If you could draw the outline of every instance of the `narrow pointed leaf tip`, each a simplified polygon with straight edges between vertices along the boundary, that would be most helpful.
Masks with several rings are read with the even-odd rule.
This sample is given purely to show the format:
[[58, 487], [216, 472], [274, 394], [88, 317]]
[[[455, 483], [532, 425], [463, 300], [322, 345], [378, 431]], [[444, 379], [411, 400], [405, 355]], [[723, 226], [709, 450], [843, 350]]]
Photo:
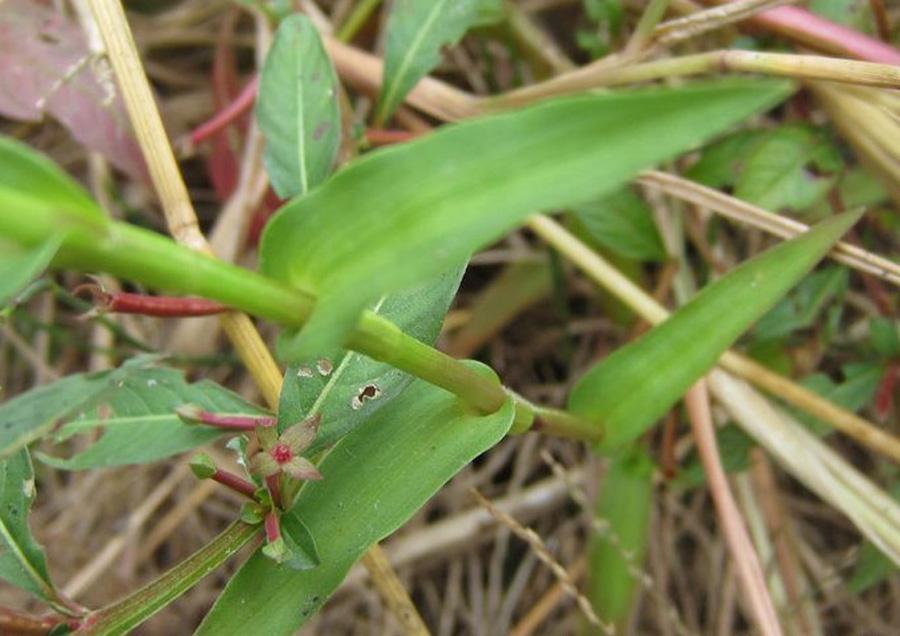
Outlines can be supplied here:
[[614, 191], [640, 170], [681, 153], [753, 113], [777, 103], [789, 93], [789, 85], [780, 81], [748, 80], [699, 84], [677, 89], [660, 88], [568, 97], [517, 111], [446, 126], [431, 135], [403, 145], [371, 153], [341, 171], [321, 187], [283, 207], [266, 228], [261, 247], [261, 265], [266, 274], [318, 295], [317, 306], [293, 353], [311, 356], [340, 343], [365, 305], [387, 292], [408, 288], [465, 261], [475, 251], [497, 239], [534, 212], [569, 206]]
[[692, 384], [711, 369], [721, 355], [745, 331], [795, 285], [828, 252], [831, 247], [861, 216], [862, 212], [849, 212], [828, 219], [797, 238], [782, 243], [751, 259], [704, 289], [668, 319], [637, 340], [616, 351], [587, 372], [577, 383], [570, 397], [569, 406], [572, 411], [604, 423], [606, 435], [598, 446], [601, 450], [613, 450], [638, 437], [671, 408]]

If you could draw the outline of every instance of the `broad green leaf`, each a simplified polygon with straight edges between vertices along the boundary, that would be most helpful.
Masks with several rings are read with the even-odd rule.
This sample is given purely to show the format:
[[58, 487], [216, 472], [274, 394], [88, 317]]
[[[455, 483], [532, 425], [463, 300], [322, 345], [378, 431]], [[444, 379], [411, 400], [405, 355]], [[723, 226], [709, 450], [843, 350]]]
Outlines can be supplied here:
[[429, 73], [440, 61], [441, 48], [459, 40], [467, 30], [483, 18], [493, 1], [479, 0], [394, 0], [388, 17], [385, 56], [384, 75], [375, 117], [376, 122], [386, 121], [420, 79]]
[[612, 460], [602, 483], [596, 506], [596, 514], [600, 522], [608, 527], [605, 531], [595, 532], [590, 543], [589, 556], [588, 597], [599, 618], [606, 623], [616, 623], [626, 618], [632, 603], [635, 589], [640, 585], [632, 571], [636, 569], [641, 571], [647, 536], [650, 509], [653, 493], [653, 463], [641, 449], [632, 449]]
[[[24, 144], [8, 137], [0, 136], [0, 207], [16, 206], [18, 215], [27, 213], [29, 207], [52, 208], [61, 213], [59, 219], [69, 223], [84, 223], [103, 226], [107, 221], [98, 205], [89, 197], [85, 191], [47, 157], [33, 150]], [[66, 229], [64, 225], [51, 229], [62, 233]], [[46, 235], [42, 237], [35, 237], [35, 243], [46, 239]]]
[[870, 588], [893, 576], [898, 572], [898, 568], [891, 559], [884, 554], [871, 542], [865, 540], [860, 548], [852, 575], [846, 584], [849, 591], [854, 594], [861, 594]]
[[472, 460], [501, 440], [512, 424], [514, 409], [511, 399], [496, 413], [479, 417], [466, 411], [455, 396], [418, 379], [403, 394], [375, 413], [366, 423], [345, 436], [318, 466], [325, 478], [305, 485], [293, 509], [315, 538], [322, 564], [313, 569], [299, 572], [279, 566], [257, 552], [234, 576], [196, 633], [202, 636], [240, 634], [291, 635], [321, 607], [366, 550], [401, 526], [449, 479]]
[[637, 340], [617, 350], [585, 374], [577, 383], [570, 396], [569, 405], [574, 412], [594, 419], [605, 426], [605, 436], [600, 445], [601, 450], [617, 448], [639, 436], [670, 408], [697, 379], [709, 371], [723, 352], [766, 311], [770, 308], [827, 253], [832, 244], [859, 218], [860, 213], [846, 213], [822, 222], [801, 236], [780, 244], [751, 259], [704, 289], [668, 319]]
[[[103, 390], [89, 401], [80, 404], [57, 433], [55, 439], [60, 442], [80, 433], [89, 433], [101, 426], [104, 434], [87, 449], [68, 459], [38, 453], [38, 459], [59, 469], [75, 470], [152, 462], [186, 451], [214, 440], [222, 434], [222, 430], [207, 426], [186, 424], [175, 414], [175, 408], [185, 404], [193, 404], [212, 412], [257, 415], [263, 411], [210, 380], [188, 383], [180, 370], [146, 364], [146, 359], [139, 358], [106, 375]], [[76, 401], [81, 397], [70, 395], [68, 399]]]
[[306, 16], [299, 14], [284, 19], [280, 24], [262, 70], [257, 105], [257, 118], [266, 142], [264, 161], [274, 189], [282, 199], [305, 193], [326, 179], [334, 163], [340, 142], [341, 128], [337, 96], [338, 81], [334, 69], [322, 43], [319, 33]]
[[843, 166], [843, 162], [838, 151], [823, 131], [804, 125], [784, 125], [772, 131], [749, 152], [744, 161], [734, 196], [770, 210], [802, 210], [814, 204], [825, 195], [834, 184]]
[[76, 412], [81, 405], [91, 400], [108, 387], [108, 372], [94, 375], [77, 374], [68, 376], [50, 384], [38, 387], [15, 397], [0, 405], [0, 458], [7, 457], [49, 432], [59, 421]]
[[763, 340], [780, 338], [800, 329], [805, 329], [817, 323], [826, 307], [834, 301], [841, 299], [848, 286], [848, 270], [841, 266], [831, 266], [812, 273], [805, 279], [786, 297], [762, 317], [754, 327], [753, 336], [759, 340]]
[[314, 538], [296, 512], [292, 511], [282, 515], [280, 522], [282, 534], [291, 558], [284, 563], [293, 570], [307, 570], [317, 567], [321, 562], [316, 543]]
[[[741, 429], [732, 423], [716, 430], [716, 444], [722, 465], [726, 472], [731, 473], [740, 472], [750, 468], [750, 452], [754, 447], [754, 441]], [[675, 477], [668, 482], [672, 486], [686, 488], [698, 487], [706, 482], [706, 473], [698, 453], [695, 448], [682, 462], [682, 466]]]
[[30, 282], [42, 273], [58, 250], [60, 243], [59, 239], [51, 239], [36, 247], [23, 252], [17, 252], [1, 245], [4, 252], [0, 257], [0, 308], [4, 307]]
[[664, 261], [667, 256], [649, 207], [631, 188], [624, 188], [609, 196], [573, 207], [573, 211], [597, 243], [621, 256], [632, 259], [646, 261]]
[[339, 342], [363, 307], [385, 293], [407, 288], [464, 261], [476, 250], [499, 238], [533, 212], [577, 204], [615, 190], [639, 170], [696, 145], [706, 137], [783, 98], [788, 88], [783, 82], [731, 81], [671, 89], [657, 89], [568, 97], [514, 112], [447, 126], [430, 136], [365, 156], [340, 172], [317, 190], [286, 205], [270, 222], [263, 236], [261, 260], [264, 273], [318, 295], [318, 302], [297, 349], [311, 356]]
[[[802, 380], [801, 384], [834, 404], [854, 412], [858, 411], [871, 402], [876, 392], [883, 373], [883, 367], [879, 364], [868, 363], [864, 364], [846, 365], [842, 368], [843, 382], [835, 383], [830, 377], [825, 374], [818, 373], [807, 376]], [[801, 411], [792, 409], [797, 417], [811, 428], [816, 434], [823, 435], [830, 433], [833, 429], [831, 425], [820, 419]]]
[[741, 130], [727, 136], [703, 149], [697, 162], [688, 169], [685, 174], [688, 178], [713, 188], [731, 187], [736, 184], [743, 168], [743, 163], [749, 151], [756, 147], [765, 136], [766, 131], [760, 130]]
[[[335, 354], [289, 367], [286, 373], [281, 394], [278, 414], [280, 430], [313, 415], [320, 414], [322, 418], [318, 436], [306, 454], [311, 455], [332, 444], [398, 395], [412, 380], [411, 376], [391, 366], [374, 360], [356, 352], [339, 349]], [[408, 335], [432, 345], [439, 334], [443, 319], [458, 288], [463, 269], [456, 269], [427, 284], [410, 291], [392, 294], [381, 299], [371, 308], [374, 312], [390, 320]]]
[[900, 357], [900, 321], [884, 317], [877, 316], [869, 319], [869, 338], [873, 348], [881, 355], [887, 357]]
[[43, 550], [33, 537], [27, 520], [36, 490], [32, 465], [26, 448], [0, 460], [0, 578], [45, 600], [53, 602], [56, 597], [49, 576]]

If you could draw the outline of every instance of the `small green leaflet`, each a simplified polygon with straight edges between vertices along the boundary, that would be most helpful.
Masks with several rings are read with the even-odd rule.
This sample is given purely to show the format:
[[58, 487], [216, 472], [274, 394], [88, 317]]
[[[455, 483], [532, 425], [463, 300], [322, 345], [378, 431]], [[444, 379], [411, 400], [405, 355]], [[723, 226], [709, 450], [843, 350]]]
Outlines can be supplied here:
[[428, 137], [369, 154], [349, 165], [315, 191], [284, 206], [268, 225], [261, 245], [261, 265], [265, 274], [317, 295], [317, 305], [296, 347], [302, 355], [313, 356], [338, 345], [364, 307], [386, 293], [411, 287], [467, 259], [475, 251], [501, 236], [535, 211], [574, 205], [614, 190], [641, 169], [697, 145], [701, 140], [782, 99], [790, 87], [779, 81], [730, 81], [694, 85], [676, 89], [654, 89], [569, 97], [509, 113], [446, 126]]
[[66, 392], [69, 402], [74, 404], [66, 423], [56, 434], [56, 441], [60, 442], [80, 433], [87, 433], [98, 427], [104, 427], [104, 434], [87, 449], [68, 459], [38, 453], [38, 459], [59, 469], [75, 470], [152, 462], [186, 451], [212, 441], [223, 434], [220, 429], [199, 425], [184, 424], [175, 412], [175, 408], [185, 404], [194, 404], [205, 410], [229, 414], [258, 415], [264, 412], [216, 383], [206, 380], [189, 384], [181, 371], [155, 365], [149, 357], [135, 359], [103, 377], [101, 390], [88, 401], [79, 395]]
[[338, 82], [334, 69], [322, 43], [319, 33], [306, 16], [297, 14], [284, 19], [280, 24], [262, 70], [257, 105], [257, 117], [266, 142], [264, 161], [274, 189], [282, 199], [305, 193], [325, 180], [330, 173], [340, 144], [341, 126], [337, 98]]
[[500, 441], [511, 427], [515, 408], [511, 399], [496, 413], [480, 417], [467, 412], [453, 395], [418, 379], [402, 394], [374, 414], [370, 419], [343, 438], [318, 466], [324, 479], [306, 484], [293, 509], [315, 538], [322, 564], [304, 572], [278, 566], [257, 552], [232, 579], [196, 633], [201, 636], [223, 636], [233, 634], [261, 634], [279, 636], [292, 634], [320, 608], [367, 549], [402, 525], [447, 481], [473, 459]]
[[457, 42], [468, 30], [496, 8], [496, 0], [393, 0], [387, 24], [387, 39], [385, 51], [384, 77], [375, 115], [376, 123], [381, 124], [389, 118], [412, 88], [440, 62], [441, 47]]
[[83, 404], [91, 400], [108, 387], [108, 373], [90, 375], [84, 374], [71, 375], [47, 385], [41, 386], [13, 398], [0, 405], [0, 458], [7, 457], [48, 433], [57, 423], [76, 411]]
[[585, 374], [574, 387], [569, 402], [570, 410], [605, 424], [605, 436], [598, 447], [608, 450], [617, 448], [636, 438], [672, 407], [690, 386], [713, 366], [720, 355], [766, 311], [770, 308], [826, 254], [830, 248], [859, 217], [860, 213], [846, 213], [822, 222], [801, 236], [780, 244], [751, 259], [704, 289], [668, 319], [637, 340], [617, 350]]
[[[391, 366], [374, 360], [356, 352], [340, 349], [334, 355], [291, 366], [286, 372], [279, 404], [279, 431], [314, 414], [320, 414], [322, 418], [318, 435], [307, 454], [311, 455], [328, 446], [361, 423], [399, 394], [412, 380], [411, 376]], [[460, 283], [463, 268], [457, 268], [433, 281], [409, 291], [392, 294], [381, 299], [371, 308], [374, 312], [390, 320], [404, 332], [428, 344], [433, 344], [439, 333], [445, 315]]]
[[0, 308], [4, 307], [24, 288], [44, 271], [59, 248], [61, 242], [59, 238], [53, 238], [36, 247], [21, 253], [4, 247], [4, 252], [0, 257]]
[[734, 196], [769, 210], [804, 210], [822, 198], [835, 183], [843, 165], [842, 157], [824, 131], [805, 125], [784, 125], [768, 133], [749, 153], [744, 160], [742, 172]]
[[12, 455], [0, 460], [0, 578], [49, 602], [55, 602], [56, 595], [48, 573], [44, 552], [34, 539], [28, 524], [28, 516], [36, 491], [32, 463], [25, 448]]
[[573, 207], [573, 212], [582, 222], [592, 237], [602, 246], [624, 257], [637, 260], [659, 262], [666, 260], [667, 256], [649, 207], [631, 188], [626, 187], [608, 196]]

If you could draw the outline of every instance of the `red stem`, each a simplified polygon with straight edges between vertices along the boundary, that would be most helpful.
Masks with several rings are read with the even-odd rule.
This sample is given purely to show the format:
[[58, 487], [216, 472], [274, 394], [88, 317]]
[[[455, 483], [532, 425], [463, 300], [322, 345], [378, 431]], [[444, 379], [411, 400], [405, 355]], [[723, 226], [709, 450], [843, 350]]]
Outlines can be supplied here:
[[251, 499], [255, 499], [256, 486], [252, 483], [244, 479], [239, 476], [224, 470], [217, 468], [215, 473], [211, 479], [221, 484], [238, 493], [246, 496]]
[[900, 377], [900, 362], [894, 361], [889, 363], [879, 383], [875, 397], [875, 407], [876, 413], [881, 421], [885, 421], [893, 408], [894, 404], [895, 388]]
[[378, 129], [368, 128], [365, 133], [366, 141], [373, 146], [379, 146], [390, 145], [409, 141], [420, 135], [419, 134], [404, 130], [394, 130]]
[[217, 302], [206, 299], [193, 297], [179, 297], [157, 296], [125, 292], [108, 292], [99, 285], [88, 283], [76, 287], [72, 292], [75, 296], [85, 292], [91, 293], [98, 310], [107, 313], [118, 313], [135, 314], [160, 317], [189, 317], [206, 316], [225, 312], [229, 310], [227, 306]]
[[[798, 43], [826, 53], [879, 63], [900, 65], [900, 50], [888, 44], [849, 28], [835, 23], [802, 8], [791, 6], [784, 6], [774, 8], [748, 18], [748, 22], [790, 39]], [[731, 0], [706, 0], [712, 4], [725, 4]]]
[[0, 608], [0, 634], [11, 636], [20, 636], [45, 635], [52, 629], [58, 625], [60, 621], [52, 618], [39, 618], [30, 616], [5, 608]]
[[273, 506], [276, 508], [281, 508], [282, 504], [280, 485], [280, 473], [277, 473], [266, 478], [266, 483], [272, 499]]
[[264, 522], [267, 541], [269, 543], [276, 541], [280, 538], [281, 534], [279, 520], [277, 512], [273, 509], [268, 512], [265, 518], [265, 522]]
[[257, 426], [272, 427], [276, 425], [277, 418], [270, 416], [232, 415], [219, 414], [203, 410], [191, 404], [176, 408], [176, 413], [182, 418], [189, 421], [229, 430], [254, 431]]
[[233, 101], [207, 121], [196, 128], [190, 134], [191, 144], [196, 145], [218, 133], [251, 109], [255, 101], [258, 89], [259, 75], [254, 75]]

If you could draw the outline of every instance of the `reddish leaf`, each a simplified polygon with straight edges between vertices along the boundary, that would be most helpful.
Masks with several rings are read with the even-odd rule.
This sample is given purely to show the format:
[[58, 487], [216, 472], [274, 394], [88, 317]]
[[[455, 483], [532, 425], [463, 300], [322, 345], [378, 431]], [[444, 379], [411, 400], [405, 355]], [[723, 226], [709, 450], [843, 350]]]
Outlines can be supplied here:
[[77, 140], [89, 149], [100, 153], [119, 169], [137, 179], [146, 180], [145, 166], [112, 74], [105, 61], [92, 58], [84, 35], [79, 25], [40, 3], [27, 0], [6, 0], [0, 3], [0, 115], [19, 120], [40, 121], [46, 115], [52, 116], [65, 126]]

